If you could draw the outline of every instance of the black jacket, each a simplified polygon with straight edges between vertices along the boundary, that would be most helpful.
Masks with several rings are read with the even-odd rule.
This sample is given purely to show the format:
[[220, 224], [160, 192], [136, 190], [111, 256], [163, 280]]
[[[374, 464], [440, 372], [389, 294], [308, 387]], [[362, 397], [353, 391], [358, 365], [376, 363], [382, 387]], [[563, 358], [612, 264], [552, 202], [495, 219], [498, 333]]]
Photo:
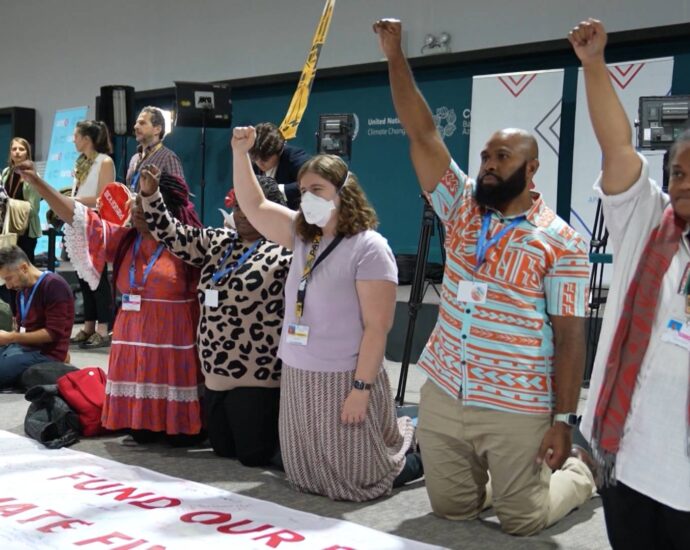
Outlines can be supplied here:
[[40, 442], [49, 448], [54, 449], [70, 445], [78, 441], [79, 437], [80, 427], [78, 416], [58, 394], [57, 385], [43, 385], [32, 387], [25, 395], [26, 400], [31, 402], [25, 418], [24, 425], [25, 433], [30, 437]]

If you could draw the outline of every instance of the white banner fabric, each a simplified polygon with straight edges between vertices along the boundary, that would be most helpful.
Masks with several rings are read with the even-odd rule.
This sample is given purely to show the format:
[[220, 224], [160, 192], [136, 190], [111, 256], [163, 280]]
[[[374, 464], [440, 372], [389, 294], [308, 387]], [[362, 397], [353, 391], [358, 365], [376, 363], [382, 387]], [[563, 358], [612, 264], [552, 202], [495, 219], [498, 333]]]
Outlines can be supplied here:
[[16, 550], [32, 549], [97, 548], [153, 550], [203, 548], [356, 550], [365, 549], [431, 549], [436, 547], [395, 536], [356, 524], [290, 509], [276, 504], [228, 492], [209, 486], [164, 475], [142, 468], [127, 465], [69, 449], [50, 450], [32, 440], [0, 430], [0, 548]]

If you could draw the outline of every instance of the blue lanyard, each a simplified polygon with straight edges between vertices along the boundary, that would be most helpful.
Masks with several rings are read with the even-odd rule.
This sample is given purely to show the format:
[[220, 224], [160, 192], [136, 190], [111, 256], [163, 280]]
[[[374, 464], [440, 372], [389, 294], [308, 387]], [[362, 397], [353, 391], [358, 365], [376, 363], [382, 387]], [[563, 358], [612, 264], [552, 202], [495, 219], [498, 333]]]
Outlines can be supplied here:
[[135, 276], [136, 264], [136, 259], [142, 240], [142, 235], [138, 234], [135, 241], [131, 264], [129, 270], [130, 291], [136, 288], [143, 288], [145, 285], [149, 275], [155, 263], [159, 259], [164, 247], [163, 243], [159, 243], [148, 263], [144, 268], [143, 277], [140, 285], [136, 284]]
[[249, 258], [258, 247], [263, 239], [258, 240], [234, 263], [224, 269], [220, 269], [226, 262], [233, 250], [237, 241], [237, 237], [236, 235], [225, 254], [219, 262], [216, 270], [211, 277], [215, 285], [216, 284], [227, 275], [232, 273], [244, 265]]
[[131, 179], [130, 186], [131, 190], [135, 192], [137, 187], [138, 181], [140, 177], [140, 172], [138, 171], [133, 174], [133, 175]]
[[499, 242], [503, 237], [520, 223], [527, 218], [523, 215], [515, 218], [505, 227], [494, 236], [487, 241], [486, 239], [489, 231], [492, 213], [487, 211], [483, 216], [482, 225], [476, 248], [476, 263], [475, 270], [479, 269], [484, 262], [488, 250]]
[[27, 314], [30, 309], [33, 298], [36, 291], [42, 281], [48, 274], [48, 272], [43, 272], [33, 286], [28, 299], [28, 302], [25, 303], [25, 295], [24, 291], [21, 292], [20, 296], [20, 322], [22, 326]]

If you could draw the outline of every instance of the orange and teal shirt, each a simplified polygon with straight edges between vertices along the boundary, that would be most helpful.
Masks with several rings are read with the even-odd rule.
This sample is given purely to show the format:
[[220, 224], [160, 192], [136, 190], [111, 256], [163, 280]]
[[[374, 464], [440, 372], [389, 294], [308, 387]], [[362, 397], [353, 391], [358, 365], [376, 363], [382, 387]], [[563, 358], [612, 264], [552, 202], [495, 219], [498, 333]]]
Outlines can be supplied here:
[[[503, 411], [532, 414], [549, 414], [553, 408], [554, 342], [550, 316], [585, 317], [589, 279], [588, 253], [584, 241], [568, 224], [547, 207], [539, 194], [534, 192], [532, 207], [522, 215], [505, 218], [498, 212], [482, 208], [474, 198], [474, 181], [468, 178], [452, 160], [450, 166], [431, 196], [433, 208], [445, 226], [446, 261], [438, 320], [418, 364], [446, 392], [462, 399], [465, 405], [486, 407]], [[462, 298], [467, 288], [477, 288], [484, 292], [484, 300], [459, 300], [458, 289], [460, 284]], [[487, 248], [482, 261], [478, 261], [477, 244], [495, 242]], [[480, 238], [483, 223], [486, 230], [485, 240]]]

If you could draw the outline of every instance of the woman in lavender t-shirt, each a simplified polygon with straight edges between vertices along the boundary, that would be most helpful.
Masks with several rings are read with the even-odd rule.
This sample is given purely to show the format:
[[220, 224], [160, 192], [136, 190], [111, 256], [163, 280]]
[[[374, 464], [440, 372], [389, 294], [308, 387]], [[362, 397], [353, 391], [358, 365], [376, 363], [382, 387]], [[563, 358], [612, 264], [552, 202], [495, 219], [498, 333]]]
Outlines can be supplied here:
[[292, 250], [294, 254], [285, 289], [285, 315], [279, 351], [283, 364], [279, 426], [284, 465], [289, 482], [298, 490], [325, 495], [333, 499], [363, 501], [389, 494], [393, 487], [422, 476], [421, 462], [417, 453], [408, 453], [413, 441], [414, 429], [408, 417], [397, 419], [388, 378], [382, 366], [386, 338], [392, 324], [396, 298], [397, 270], [393, 255], [385, 239], [373, 229], [377, 226], [376, 215], [354, 176], [340, 158], [332, 155], [317, 155], [303, 165], [297, 178], [303, 196], [301, 210], [296, 212], [266, 200], [253, 173], [248, 153], [255, 140], [255, 128], [234, 128], [232, 142], [235, 192], [240, 206], [249, 220], [266, 238]]

